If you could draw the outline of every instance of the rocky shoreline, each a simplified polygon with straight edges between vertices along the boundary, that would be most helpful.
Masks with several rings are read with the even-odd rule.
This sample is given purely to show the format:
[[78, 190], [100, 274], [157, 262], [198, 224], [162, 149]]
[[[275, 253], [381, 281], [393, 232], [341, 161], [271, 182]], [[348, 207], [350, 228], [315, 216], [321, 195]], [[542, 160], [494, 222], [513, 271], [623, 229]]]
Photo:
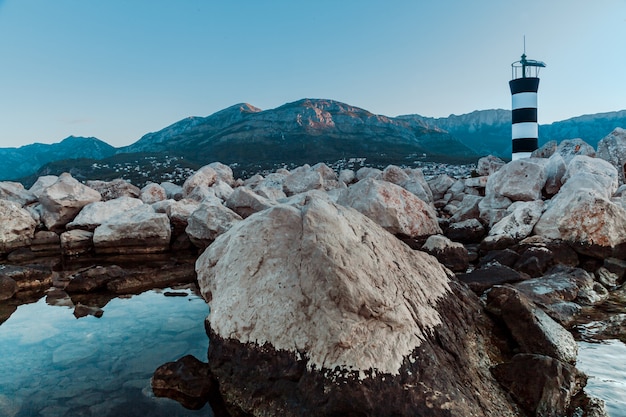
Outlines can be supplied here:
[[[548, 143], [528, 159], [506, 163], [494, 157], [481, 158], [473, 175], [459, 180], [446, 175], [426, 179], [421, 170], [393, 166], [336, 172], [322, 163], [236, 180], [228, 166], [216, 162], [201, 168], [181, 185], [148, 183], [142, 190], [122, 180], [80, 182], [68, 175], [41, 177], [28, 191], [18, 183], [0, 182], [0, 321], [4, 321], [21, 301], [46, 294], [74, 304], [75, 315], [102, 314], [97, 299], [185, 282], [196, 282], [212, 310], [205, 323], [210, 337], [208, 364], [188, 359], [158, 369], [152, 382], [156, 392], [177, 398], [192, 408], [210, 399], [216, 415], [402, 415], [605, 416], [603, 402], [585, 394], [586, 376], [575, 368], [580, 324], [598, 317], [598, 306], [625, 303], [626, 211], [624, 165], [626, 161], [626, 131], [618, 128], [593, 148], [579, 140]], [[617, 307], [594, 337], [625, 339], [626, 318]], [[199, 390], [199, 380], [208, 386]]]

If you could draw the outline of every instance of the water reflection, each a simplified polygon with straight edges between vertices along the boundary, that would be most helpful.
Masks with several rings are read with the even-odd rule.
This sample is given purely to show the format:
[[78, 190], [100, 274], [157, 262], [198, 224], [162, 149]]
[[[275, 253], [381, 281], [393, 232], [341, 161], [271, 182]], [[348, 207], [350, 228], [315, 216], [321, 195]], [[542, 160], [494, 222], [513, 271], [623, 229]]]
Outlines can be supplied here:
[[127, 298], [114, 298], [107, 303], [102, 318], [92, 316], [76, 319], [70, 306], [49, 306], [44, 298], [32, 304], [21, 305], [0, 328], [0, 416], [34, 416], [180, 416], [211, 415], [209, 407], [196, 411], [187, 410], [174, 401], [154, 397], [150, 387], [150, 378], [156, 367], [190, 353], [202, 360], [206, 360], [208, 341], [202, 321], [208, 313], [208, 305], [190, 290], [186, 289], [184, 297], [166, 297], [163, 290], [154, 290]]
[[579, 342], [579, 351], [577, 363], [577, 368], [586, 373], [589, 377], [585, 392], [604, 400], [606, 404], [606, 409], [611, 417], [618, 417], [626, 415], [626, 361], [626, 345], [617, 339], [608, 341], [592, 343], [588, 342]]

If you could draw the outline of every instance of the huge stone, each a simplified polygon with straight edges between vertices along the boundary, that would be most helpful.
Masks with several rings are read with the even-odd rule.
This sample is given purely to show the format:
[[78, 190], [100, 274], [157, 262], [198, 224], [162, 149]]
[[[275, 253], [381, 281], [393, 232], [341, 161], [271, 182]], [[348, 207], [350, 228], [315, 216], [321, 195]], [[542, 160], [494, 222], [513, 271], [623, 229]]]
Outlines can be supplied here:
[[150, 253], [166, 251], [169, 247], [171, 235], [170, 223], [166, 214], [156, 212], [148, 205], [142, 205], [134, 209], [126, 211], [111, 218], [96, 228], [93, 237], [94, 247], [97, 253]]
[[45, 176], [40, 176], [31, 187], [29, 191], [33, 194], [39, 199], [46, 188], [54, 184], [58, 180], [58, 176], [52, 175], [47, 175]]
[[544, 189], [547, 195], [552, 196], [556, 194], [560, 189], [563, 183], [563, 177], [567, 169], [567, 166], [563, 158], [560, 154], [554, 154], [549, 158], [545, 168], [546, 174], [546, 181]]
[[45, 225], [49, 230], [56, 231], [63, 230], [66, 224], [73, 220], [82, 208], [88, 204], [94, 202], [101, 200], [101, 195], [96, 191], [82, 184], [72, 177], [67, 173], [62, 173], [54, 184], [43, 190], [39, 200], [43, 209], [42, 218]]
[[354, 210], [313, 197], [300, 208], [280, 205], [249, 217], [215, 240], [200, 257], [196, 264], [201, 292], [210, 304], [211, 312], [207, 319], [210, 337], [209, 364], [225, 401], [236, 415], [277, 416], [328, 415], [354, 415], [437, 416], [441, 415], [508, 416], [516, 415], [488, 370], [490, 360], [485, 347], [489, 323], [476, 298], [431, 256], [410, 249], [371, 220]]
[[501, 169], [489, 176], [486, 188], [486, 197], [492, 194], [508, 198], [513, 201], [531, 201], [541, 199], [541, 192], [544, 187], [546, 180], [546, 175], [545, 170], [546, 160], [538, 158], [525, 158], [512, 161], [501, 168]]
[[507, 388], [511, 394], [529, 415], [539, 417], [560, 417], [568, 415], [568, 409], [573, 397], [586, 385], [586, 377], [573, 366], [543, 355], [527, 354], [518, 354], [513, 357], [511, 361], [497, 365], [493, 370], [495, 376], [501, 384]]
[[61, 252], [65, 255], [70, 256], [74, 256], [87, 253], [93, 250], [93, 232], [77, 229], [65, 232], [60, 235]]
[[502, 168], [506, 164], [503, 160], [497, 157], [492, 155], [488, 155], [488, 156], [480, 158], [477, 163], [476, 169], [476, 173], [480, 176], [488, 176], [493, 174]]
[[[582, 188], [588, 188], [594, 190], [604, 197], [609, 198], [618, 190], [618, 172], [615, 167], [605, 160], [586, 156], [576, 156], [570, 162], [562, 179], [564, 186], [568, 192]], [[578, 180], [575, 186], [566, 186], [567, 182], [574, 179]]]
[[287, 196], [302, 193], [311, 190], [324, 188], [324, 179], [319, 171], [311, 169], [311, 167], [307, 165], [292, 170], [290, 175], [285, 178], [283, 184], [283, 190]]
[[603, 139], [599, 141], [597, 148], [597, 157], [601, 158], [611, 163], [616, 169], [618, 173], [618, 179], [620, 184], [624, 184], [626, 179], [625, 164], [626, 166], [626, 130], [618, 127]]
[[276, 202], [267, 198], [263, 197], [246, 187], [238, 187], [233, 192], [230, 197], [226, 200], [225, 205], [227, 207], [243, 218], [247, 217], [254, 213], [264, 210], [275, 205]]
[[535, 225], [540, 218], [543, 211], [544, 202], [540, 201], [520, 202], [515, 202], [506, 210], [510, 213], [501, 220], [492, 226], [488, 235], [493, 236], [504, 237], [519, 241], [529, 236], [532, 232]]
[[591, 157], [595, 157], [596, 153], [594, 148], [583, 140], [579, 138], [564, 140], [559, 143], [556, 149], [556, 153], [561, 155], [567, 164], [575, 157], [581, 155]]
[[157, 202], [162, 201], [167, 199], [167, 193], [165, 189], [161, 185], [154, 183], [149, 183], [141, 189], [140, 200], [146, 204], [152, 204]]
[[374, 221], [392, 234], [398, 234], [414, 238], [428, 236], [442, 233], [437, 221], [436, 214], [433, 208], [410, 192], [397, 185], [373, 179], [367, 178], [351, 186], [340, 193], [337, 202], [342, 205], [354, 208]]
[[185, 197], [191, 195], [196, 187], [200, 186], [204, 186], [209, 187], [218, 179], [218, 174], [213, 167], [209, 166], [204, 166], [192, 175], [184, 182], [183, 187], [183, 194]]
[[104, 201], [100, 201], [88, 204], [82, 209], [72, 222], [68, 223], [66, 227], [69, 230], [76, 229], [80, 229], [92, 231], [98, 226], [112, 217], [143, 204], [141, 200], [137, 198], [127, 197], [120, 197], [115, 199]]
[[0, 199], [0, 235], [0, 254], [8, 253], [19, 248], [29, 246], [35, 234], [36, 223], [32, 216], [17, 203], [8, 200]]
[[467, 249], [460, 243], [454, 242], [444, 236], [438, 235], [431, 235], [426, 241], [422, 248], [422, 250], [434, 256], [445, 266], [455, 272], [462, 272], [466, 271], [469, 264], [468, 253]]

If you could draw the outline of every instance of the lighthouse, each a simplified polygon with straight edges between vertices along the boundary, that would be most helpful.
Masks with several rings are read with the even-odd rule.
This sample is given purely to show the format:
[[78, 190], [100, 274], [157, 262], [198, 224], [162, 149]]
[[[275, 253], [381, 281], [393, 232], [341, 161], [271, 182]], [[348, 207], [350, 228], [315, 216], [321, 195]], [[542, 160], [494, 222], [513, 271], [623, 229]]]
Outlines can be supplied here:
[[511, 64], [512, 70], [512, 78], [509, 84], [512, 97], [512, 160], [530, 157], [532, 151], [536, 150], [538, 146], [537, 95], [539, 84], [539, 69], [547, 66], [543, 62], [534, 60], [526, 59], [525, 48], [520, 60]]

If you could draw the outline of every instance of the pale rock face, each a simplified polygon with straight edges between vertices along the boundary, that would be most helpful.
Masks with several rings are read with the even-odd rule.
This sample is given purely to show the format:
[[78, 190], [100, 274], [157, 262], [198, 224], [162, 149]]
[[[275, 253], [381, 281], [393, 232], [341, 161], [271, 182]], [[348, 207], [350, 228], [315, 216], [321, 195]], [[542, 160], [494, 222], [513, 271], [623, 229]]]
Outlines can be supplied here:
[[183, 197], [183, 188], [180, 186], [170, 182], [162, 182], [164, 183], [160, 183], [161, 187], [165, 190], [167, 198], [168, 199], [172, 199], [177, 201], [182, 199]]
[[0, 199], [0, 217], [3, 221], [0, 221], [0, 254], [4, 253], [8, 253], [15, 249], [22, 247], [29, 246], [34, 236], [35, 229], [37, 224], [28, 211], [24, 210], [19, 204], [8, 200]]
[[397, 166], [393, 165], [388, 165], [383, 171], [380, 179], [394, 184], [399, 185], [408, 181], [410, 177], [403, 169]]
[[506, 197], [513, 201], [531, 201], [541, 199], [541, 192], [544, 187], [546, 180], [545, 166], [548, 160], [537, 158], [526, 158], [509, 162], [496, 172], [489, 176], [485, 192], [485, 197], [490, 197], [491, 194]]
[[564, 140], [557, 145], [556, 153], [560, 154], [563, 158], [567, 165], [575, 156], [581, 155], [591, 157], [595, 157], [596, 155], [594, 148], [579, 138], [575, 138], [577, 139]]
[[39, 199], [44, 190], [48, 187], [52, 185], [58, 180], [58, 176], [49, 175], [47, 176], [40, 176], [37, 180], [31, 187], [29, 190], [32, 193]]
[[465, 195], [463, 199], [458, 206], [457, 210], [451, 218], [451, 222], [455, 223], [474, 218], [478, 218], [480, 216], [480, 212], [479, 205], [483, 197], [479, 196], [471, 195]]
[[248, 188], [246, 187], [237, 187], [225, 203], [226, 207], [232, 210], [243, 218], [245, 218], [252, 214], [266, 209], [276, 204], [276, 202], [268, 199], [257, 194]]
[[100, 201], [87, 204], [72, 221], [66, 225], [68, 230], [77, 229], [89, 230], [93, 231], [96, 227], [103, 223], [112, 217], [131, 209], [143, 205], [142, 201], [136, 198], [126, 197], [120, 197], [115, 199], [106, 201]]
[[33, 202], [37, 201], [37, 197], [31, 192], [25, 189], [21, 183], [15, 182], [5, 181], [0, 183], [0, 198], [5, 200], [12, 201], [18, 204], [22, 207]]
[[101, 200], [101, 195], [96, 191], [82, 184], [72, 177], [67, 173], [63, 173], [58, 178], [56, 182], [43, 190], [39, 198], [42, 209], [42, 219], [45, 225], [48, 229], [53, 231], [63, 229], [67, 223], [74, 219], [74, 218], [83, 207], [90, 203]]
[[337, 181], [338, 179], [337, 175], [333, 169], [329, 167], [324, 163], [317, 163], [311, 167], [311, 170], [319, 172], [323, 179], [325, 183], [330, 182]]
[[257, 181], [252, 182], [247, 186], [253, 189], [255, 193], [271, 200], [277, 200], [281, 198], [285, 198], [286, 194], [283, 190], [283, 184], [287, 176], [283, 174], [271, 173], [264, 178], [262, 177]]
[[529, 236], [532, 232], [535, 225], [540, 218], [544, 208], [544, 202], [540, 200], [536, 201], [524, 202], [515, 202], [506, 210], [510, 213], [497, 223], [493, 225], [488, 235], [493, 236], [507, 237], [519, 241]]
[[189, 199], [185, 199], [178, 201], [174, 201], [168, 205], [165, 211], [169, 218], [172, 226], [176, 231], [180, 230], [181, 232], [187, 227], [189, 219], [194, 211], [197, 210], [200, 205], [197, 201]]
[[205, 248], [220, 235], [229, 230], [233, 225], [242, 220], [241, 216], [223, 205], [217, 199], [207, 199], [200, 204], [191, 214], [188, 219], [185, 231], [194, 245], [200, 248]]
[[504, 218], [508, 214], [507, 211], [508, 208], [513, 202], [508, 198], [491, 192], [479, 201], [479, 211], [480, 219], [490, 227]]
[[170, 222], [167, 215], [162, 213], [155, 213], [151, 206], [145, 204], [119, 214], [109, 219], [95, 229], [93, 237], [94, 246], [97, 253], [153, 253], [168, 250], [171, 236]]
[[201, 292], [210, 305], [211, 313], [208, 318], [212, 330], [223, 337], [261, 346], [269, 342], [274, 349], [291, 352], [296, 356], [305, 351], [310, 369], [341, 369], [351, 371], [375, 369], [379, 372], [396, 375], [407, 356], [427, 338], [433, 328], [442, 322], [436, 309], [437, 301], [450, 293], [449, 281], [451, 274], [429, 255], [412, 250], [355, 210], [314, 198], [300, 208], [284, 205], [276, 206], [236, 224], [207, 248], [195, 263]]
[[209, 187], [218, 179], [218, 174], [215, 169], [209, 166], [204, 166], [186, 180], [183, 185], [183, 196], [188, 196], [192, 193], [194, 188], [201, 185]]
[[218, 179], [227, 184], [231, 187], [235, 187], [235, 181], [233, 172], [230, 166], [223, 164], [219, 162], [213, 162], [206, 166], [215, 171]]
[[441, 234], [434, 209], [413, 194], [403, 188], [390, 183], [369, 178], [360, 181], [340, 192], [337, 202], [342, 205], [354, 208], [374, 221], [392, 234], [399, 234], [411, 237], [418, 237], [436, 234]]
[[442, 174], [431, 180], [427, 181], [429, 187], [432, 193], [434, 201], [442, 200], [444, 196], [455, 182], [455, 179], [445, 174]]
[[167, 199], [167, 194], [164, 188], [158, 184], [154, 183], [149, 183], [141, 189], [141, 193], [140, 197], [141, 201], [147, 204], [152, 204], [159, 201], [163, 201]]
[[562, 179], [563, 185], [572, 179], [576, 178], [576, 185], [564, 185], [563, 188], [568, 192], [574, 192], [582, 188], [589, 188], [594, 190], [604, 197], [609, 198], [618, 190], [618, 173], [615, 167], [605, 160], [581, 155], [573, 157], [567, 166], [567, 169]]
[[349, 169], [345, 169], [340, 171], [339, 176], [339, 181], [345, 183], [343, 184], [349, 185], [356, 181], [356, 174], [353, 170]]
[[87, 181], [86, 185], [100, 193], [103, 201], [112, 200], [121, 197], [139, 198], [141, 191], [138, 187], [122, 179], [116, 179], [109, 182], [97, 180], [91, 181]]
[[546, 176], [545, 191], [547, 195], [552, 196], [556, 194], [560, 189], [563, 183], [563, 178], [567, 169], [567, 167], [563, 158], [559, 153], [551, 155], [545, 168]]
[[221, 200], [226, 201], [230, 196], [233, 192], [233, 188], [225, 181], [218, 179], [211, 187], [215, 196]]
[[618, 173], [619, 184], [624, 184], [626, 179], [626, 173], [624, 168], [626, 164], [626, 129], [620, 128], [618, 127], [598, 143], [597, 150], [597, 157], [609, 162], [617, 169]]
[[290, 175], [286, 177], [283, 183], [283, 190], [287, 196], [293, 195], [316, 189], [324, 189], [324, 179], [319, 171], [312, 169], [307, 165], [292, 170]]
[[358, 169], [356, 173], [356, 177], [358, 181], [360, 181], [367, 178], [381, 179], [382, 173], [380, 169], [368, 167], [363, 167], [359, 169]]
[[205, 185], [196, 185], [187, 195], [186, 193], [184, 199], [194, 200], [199, 203], [208, 198], [217, 198], [214, 191], [213, 187], [209, 187]]
[[421, 169], [415, 168], [407, 168], [403, 170], [407, 173], [408, 177], [409, 176], [408, 180], [399, 185], [411, 192], [427, 203], [433, 203], [433, 195]]
[[476, 171], [479, 176], [488, 176], [496, 172], [504, 166], [505, 162], [501, 159], [497, 157], [492, 155], [488, 155], [488, 156], [480, 158], [477, 163]]
[[554, 140], [552, 140], [547, 142], [539, 148], [532, 152], [531, 157], [534, 158], [549, 158], [555, 154], [557, 149], [557, 142]]

